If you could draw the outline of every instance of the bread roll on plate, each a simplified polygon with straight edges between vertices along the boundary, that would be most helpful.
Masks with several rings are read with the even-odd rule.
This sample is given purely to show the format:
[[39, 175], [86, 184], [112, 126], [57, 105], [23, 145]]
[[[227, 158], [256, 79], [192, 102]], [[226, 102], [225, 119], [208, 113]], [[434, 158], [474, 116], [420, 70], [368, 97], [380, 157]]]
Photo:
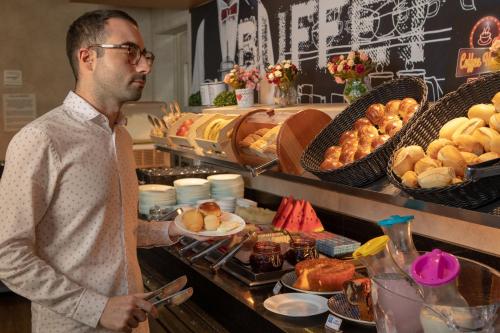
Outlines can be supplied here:
[[444, 167], [451, 167], [456, 175], [463, 177], [467, 164], [465, 160], [462, 156], [460, 152], [457, 148], [453, 146], [447, 145], [441, 149], [438, 153], [438, 158], [442, 163]]
[[431, 142], [428, 146], [426, 151], [427, 155], [433, 159], [437, 159], [437, 155], [440, 149], [447, 145], [450, 145], [455, 146], [455, 143], [450, 140], [444, 138], [440, 138]]
[[493, 104], [476, 104], [469, 108], [468, 113], [468, 117], [469, 119], [476, 118], [480, 118], [484, 120], [486, 124], [488, 124], [491, 117], [496, 112], [495, 107]]
[[420, 187], [424, 188], [443, 187], [451, 184], [452, 180], [455, 178], [455, 174], [453, 168], [447, 167], [441, 167], [437, 168], [429, 169], [418, 176], [418, 182]]
[[193, 232], [198, 232], [202, 230], [204, 226], [204, 224], [203, 215], [196, 209], [192, 209], [194, 210], [189, 210], [183, 213], [182, 217], [182, 221], [185, 227], [189, 230]]
[[460, 118], [455, 118], [449, 121], [443, 125], [439, 132], [439, 138], [443, 138], [447, 139], [451, 141], [453, 133], [463, 124], [469, 121], [469, 119], [465, 117], [458, 117]]
[[218, 217], [222, 216], [222, 212], [219, 205], [217, 203], [213, 202], [205, 202], [198, 206], [199, 211], [205, 216], [210, 215], [214, 215]]

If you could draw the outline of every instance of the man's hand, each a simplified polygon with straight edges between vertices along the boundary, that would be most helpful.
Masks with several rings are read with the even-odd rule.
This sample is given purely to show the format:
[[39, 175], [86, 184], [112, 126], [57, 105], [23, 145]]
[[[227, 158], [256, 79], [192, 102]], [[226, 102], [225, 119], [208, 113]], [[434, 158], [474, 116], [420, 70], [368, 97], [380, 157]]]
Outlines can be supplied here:
[[105, 328], [116, 331], [126, 332], [130, 332], [140, 324], [138, 323], [145, 321], [148, 313], [157, 318], [157, 310], [149, 301], [143, 300], [151, 293], [139, 293], [130, 295], [111, 297], [108, 301], [106, 305], [99, 321], [99, 324]]

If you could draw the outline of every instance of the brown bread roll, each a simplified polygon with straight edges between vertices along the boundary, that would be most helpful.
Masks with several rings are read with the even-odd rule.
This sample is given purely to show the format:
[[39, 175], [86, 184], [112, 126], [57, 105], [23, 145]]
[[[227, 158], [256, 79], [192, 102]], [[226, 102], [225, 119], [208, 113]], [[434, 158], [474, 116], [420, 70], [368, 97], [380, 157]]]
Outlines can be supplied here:
[[500, 136], [496, 136], [490, 141], [490, 145], [491, 151], [492, 152], [500, 154]]
[[354, 124], [354, 129], [359, 132], [360, 129], [365, 126], [373, 126], [373, 125], [369, 119], [364, 117], [357, 119]]
[[483, 154], [478, 157], [478, 163], [481, 163], [498, 158], [500, 158], [500, 154], [493, 152], [489, 152]]
[[355, 159], [354, 157], [357, 150], [357, 148], [358, 144], [356, 143], [355, 145], [349, 146], [345, 146], [343, 147], [341, 155], [339, 161], [345, 165], [345, 164], [352, 163]]
[[440, 161], [433, 159], [428, 156], [426, 156], [416, 162], [414, 168], [415, 173], [418, 175], [429, 169], [440, 167], [443, 165]]
[[399, 107], [399, 114], [401, 118], [404, 118], [407, 114], [411, 112], [415, 112], [415, 107], [419, 108], [418, 107], [418, 103], [415, 99], [406, 97], [402, 100]]
[[425, 156], [425, 154], [421, 146], [413, 145], [399, 149], [396, 153], [393, 165], [393, 171], [396, 175], [400, 177], [408, 171], [413, 171], [415, 163], [419, 160]]
[[378, 137], [374, 138], [374, 140], [372, 142], [372, 151], [374, 150], [385, 143], [386, 141], [390, 139], [390, 136], [386, 134], [382, 134], [384, 135], [379, 135]]
[[383, 119], [379, 127], [380, 133], [384, 134], [388, 134], [385, 129], [388, 124], [394, 121], [399, 120], [400, 120], [399, 116], [395, 115], [388, 115], [386, 114]]
[[203, 216], [212, 215], [221, 216], [222, 212], [220, 207], [217, 203], [213, 202], [205, 202], [201, 204], [200, 204], [198, 208], [201, 213]]
[[495, 107], [497, 113], [498, 111], [500, 114], [500, 92], [497, 92], [494, 96], [491, 101]]
[[444, 167], [451, 167], [454, 171], [457, 176], [463, 177], [467, 164], [465, 160], [462, 156], [460, 152], [455, 146], [447, 145], [442, 148], [438, 153], [437, 159], [441, 161]]
[[182, 216], [182, 221], [185, 227], [189, 230], [194, 232], [198, 232], [202, 230], [204, 226], [204, 224], [203, 215], [197, 209], [193, 209], [193, 210], [186, 211]]
[[498, 132], [500, 131], [500, 113], [496, 113], [492, 115], [489, 120], [489, 127], [493, 129]]
[[358, 160], [370, 154], [371, 152], [371, 142], [367, 143], [369, 144], [363, 144], [365, 145], [359, 144], [358, 147], [354, 156], [354, 160]]
[[403, 124], [403, 122], [399, 119], [397, 119], [387, 124], [385, 128], [385, 132], [391, 137], [392, 137], [402, 128]]
[[460, 118], [455, 118], [449, 121], [443, 125], [439, 132], [439, 138], [443, 138], [447, 139], [451, 141], [453, 133], [463, 124], [469, 121], [469, 119], [465, 117], [458, 117]]
[[483, 145], [475, 137], [471, 135], [464, 134], [455, 138], [454, 141], [459, 151], [472, 153], [476, 155], [481, 155], [484, 151]]
[[464, 134], [472, 135], [476, 129], [485, 126], [485, 121], [480, 118], [472, 118], [465, 122], [460, 126], [455, 131], [452, 136], [452, 141], [454, 141], [456, 137], [457, 137]]
[[397, 99], [395, 100], [391, 100], [385, 104], [385, 114], [388, 115], [396, 115], [396, 117], [399, 113], [399, 109], [401, 102], [402, 101]]
[[476, 104], [469, 108], [468, 113], [468, 118], [470, 119], [475, 118], [479, 118], [483, 119], [486, 124], [488, 124], [491, 117], [495, 112], [495, 108], [493, 104]]
[[487, 152], [491, 151], [491, 140], [496, 137], [500, 136], [498, 132], [491, 128], [487, 127], [483, 127], [476, 129], [473, 134], [473, 137], [479, 141], [482, 145], [485, 151]]
[[339, 140], [339, 141], [338, 145], [341, 146], [348, 140], [357, 139], [358, 135], [357, 131], [347, 131], [343, 132]]
[[325, 151], [324, 158], [324, 159], [328, 159], [328, 158], [338, 161], [340, 157], [342, 149], [340, 146], [336, 146], [334, 145], [335, 146], [331, 146]]
[[327, 158], [321, 163], [320, 168], [322, 170], [334, 170], [339, 168], [343, 166], [343, 162], [342, 164], [340, 161], [329, 158]]
[[376, 127], [372, 125], [362, 127], [359, 131], [358, 129], [358, 138], [370, 137], [372, 139], [378, 136], [379, 134], [379, 133]]
[[404, 173], [405, 174], [401, 177], [401, 181], [403, 185], [412, 188], [417, 188], [418, 186], [418, 180], [417, 173], [413, 171], [408, 171]]
[[455, 146], [455, 143], [454, 143], [450, 140], [444, 138], [440, 138], [433, 141], [429, 144], [426, 151], [427, 155], [433, 159], [437, 159], [437, 155], [440, 149], [447, 145], [450, 145]]
[[447, 167], [441, 167], [437, 168], [430, 169], [417, 176], [420, 187], [425, 188], [441, 187], [449, 185], [455, 177], [455, 174], [453, 168]]
[[403, 124], [407, 124], [409, 121], [413, 116], [418, 109], [419, 107], [419, 105], [417, 104], [414, 105], [407, 108], [407, 112], [405, 114], [402, 118], [403, 122]]
[[468, 166], [471, 165], [477, 164], [478, 162], [478, 156], [474, 154], [469, 152], [464, 152], [462, 151], [460, 152], [462, 156], [465, 160]]
[[220, 217], [216, 215], [208, 215], [204, 217], [204, 226], [205, 230], [210, 231], [215, 231], [220, 225], [221, 224]]
[[382, 122], [385, 114], [385, 108], [383, 104], [377, 103], [378, 104], [373, 104], [369, 106], [365, 114], [368, 119], [375, 125], [379, 126]]

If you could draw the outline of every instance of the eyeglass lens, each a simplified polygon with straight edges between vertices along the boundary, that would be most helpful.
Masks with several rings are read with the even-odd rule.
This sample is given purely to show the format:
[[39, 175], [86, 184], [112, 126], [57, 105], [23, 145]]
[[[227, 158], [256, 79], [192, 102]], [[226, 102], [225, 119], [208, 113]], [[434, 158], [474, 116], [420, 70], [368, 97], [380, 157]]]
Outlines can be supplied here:
[[152, 52], [148, 51], [145, 49], [141, 51], [139, 47], [136, 45], [129, 45], [129, 52], [130, 60], [131, 64], [136, 65], [139, 63], [141, 56], [143, 56], [150, 67], [153, 63], [155, 58]]

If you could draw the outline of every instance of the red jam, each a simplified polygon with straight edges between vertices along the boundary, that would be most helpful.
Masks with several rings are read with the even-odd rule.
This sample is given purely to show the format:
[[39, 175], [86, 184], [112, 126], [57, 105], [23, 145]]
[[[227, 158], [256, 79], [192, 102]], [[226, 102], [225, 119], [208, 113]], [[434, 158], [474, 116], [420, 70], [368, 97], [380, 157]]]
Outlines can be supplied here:
[[290, 249], [286, 252], [285, 257], [288, 262], [292, 265], [296, 265], [297, 263], [306, 259], [311, 259], [318, 258], [318, 253], [316, 247], [316, 241], [312, 238], [301, 237], [295, 238], [290, 240]]
[[255, 273], [276, 271], [281, 270], [283, 263], [283, 256], [281, 253], [281, 248], [279, 244], [274, 242], [265, 241], [261, 242], [257, 242], [253, 248], [253, 252], [250, 257], [250, 262], [252, 269]]

